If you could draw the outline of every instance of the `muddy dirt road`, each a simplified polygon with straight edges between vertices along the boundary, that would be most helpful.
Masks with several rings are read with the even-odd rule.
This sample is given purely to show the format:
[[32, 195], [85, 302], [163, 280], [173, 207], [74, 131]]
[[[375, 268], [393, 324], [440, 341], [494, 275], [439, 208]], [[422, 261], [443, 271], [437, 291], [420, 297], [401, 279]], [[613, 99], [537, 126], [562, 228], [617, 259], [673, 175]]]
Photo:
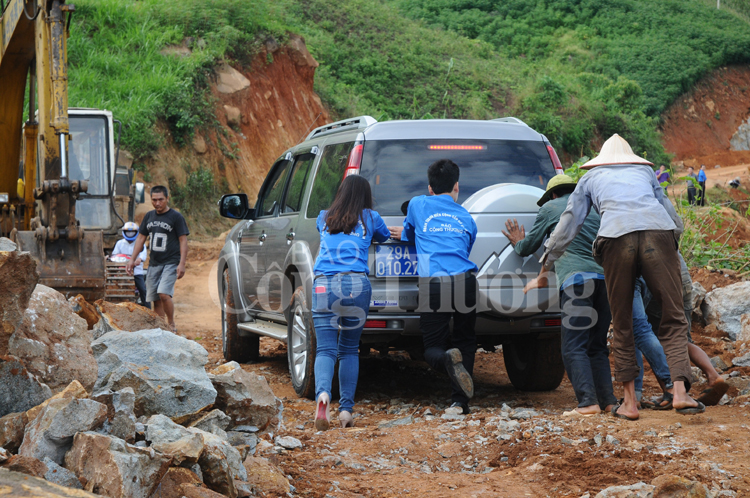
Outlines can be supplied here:
[[[257, 453], [273, 461], [288, 475], [297, 495], [318, 497], [393, 496], [471, 497], [570, 496], [594, 495], [603, 488], [642, 481], [649, 483], [658, 475], [673, 474], [700, 481], [723, 496], [750, 496], [750, 411], [747, 402], [708, 408], [705, 414], [689, 417], [670, 412], [642, 411], [640, 420], [631, 423], [606, 415], [570, 420], [561, 415], [575, 406], [574, 392], [566, 378], [555, 392], [523, 393], [513, 388], [505, 372], [501, 351], [478, 352], [475, 374], [477, 388], [470, 415], [452, 420], [442, 418], [449, 394], [447, 377], [435, 375], [424, 363], [410, 360], [405, 353], [392, 353], [383, 359], [374, 355], [362, 360], [355, 410], [355, 428], [315, 433], [312, 422], [314, 402], [297, 398], [290, 384], [284, 344], [265, 338], [261, 340], [261, 361], [242, 367], [265, 376], [284, 405], [284, 426], [280, 434], [293, 436], [303, 441], [303, 449], [276, 453], [271, 444], [260, 443]], [[186, 276], [178, 282], [176, 292], [176, 320], [181, 334], [201, 343], [209, 351], [211, 363], [222, 363], [219, 313], [216, 298], [214, 262], [222, 243], [217, 241], [191, 243], [191, 254]], [[694, 327], [693, 335], [710, 356], [731, 354], [731, 345], [719, 338], [705, 336], [700, 326]], [[657, 386], [649, 370], [646, 376], [645, 395], [657, 395]], [[696, 385], [694, 395], [706, 386]], [[738, 396], [733, 387], [729, 396]]]

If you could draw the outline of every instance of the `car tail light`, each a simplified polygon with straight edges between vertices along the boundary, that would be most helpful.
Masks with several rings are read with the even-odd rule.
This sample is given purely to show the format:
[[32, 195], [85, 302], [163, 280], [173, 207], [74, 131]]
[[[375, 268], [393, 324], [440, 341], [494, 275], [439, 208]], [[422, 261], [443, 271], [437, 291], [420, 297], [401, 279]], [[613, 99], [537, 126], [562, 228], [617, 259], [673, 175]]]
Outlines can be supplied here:
[[363, 148], [363, 143], [355, 143], [355, 145], [351, 151], [349, 157], [348, 162], [344, 174], [344, 179], [350, 175], [355, 174], [359, 174], [361, 164]]
[[364, 326], [364, 328], [386, 328], [386, 321], [384, 320], [366, 320]]
[[552, 161], [556, 174], [565, 174], [563, 169], [560, 161], [557, 154], [553, 147], [549, 144], [546, 145], [548, 152], [549, 156]]
[[546, 327], [561, 326], [561, 318], [549, 318], [544, 320], [544, 326]]
[[487, 146], [483, 145], [455, 145], [442, 144], [438, 145], [429, 145], [428, 148], [430, 150], [485, 150]]

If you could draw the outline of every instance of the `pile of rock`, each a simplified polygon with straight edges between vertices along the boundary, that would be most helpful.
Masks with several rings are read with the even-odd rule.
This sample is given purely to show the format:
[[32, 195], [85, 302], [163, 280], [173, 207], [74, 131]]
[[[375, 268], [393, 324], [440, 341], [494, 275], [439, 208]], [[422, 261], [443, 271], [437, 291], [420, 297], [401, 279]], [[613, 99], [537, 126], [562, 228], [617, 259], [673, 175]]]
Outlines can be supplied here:
[[204, 370], [209, 355], [197, 343], [160, 329], [132, 332], [109, 332], [91, 344], [98, 367], [98, 375], [91, 394], [76, 380], [62, 391], [29, 410], [7, 414], [0, 419], [0, 445], [4, 448], [7, 468], [44, 478], [60, 485], [79, 488], [109, 497], [150, 497], [159, 487], [161, 496], [212, 496], [217, 493], [231, 497], [248, 496], [252, 489], [245, 466], [254, 462], [246, 459], [254, 452], [261, 429], [276, 430], [280, 422], [281, 404], [262, 377], [243, 371], [237, 363], [222, 365], [216, 372], [208, 373]]
[[[207, 373], [208, 352], [199, 344], [159, 328], [163, 320], [146, 309], [127, 304], [117, 305], [100, 301], [92, 305], [79, 297], [69, 302], [55, 290], [38, 284], [34, 261], [26, 253], [0, 252], [0, 278], [6, 284], [0, 291], [0, 467], [0, 490], [15, 490], [19, 485], [33, 486], [46, 496], [89, 496], [86, 491], [114, 498], [248, 496], [259, 488], [258, 472], [267, 472], [268, 462], [252, 457], [262, 432], [276, 432], [281, 424], [282, 405], [263, 378], [243, 370], [236, 362], [229, 363]], [[29, 475], [63, 486], [83, 490], [74, 492], [29, 479]], [[22, 481], [17, 472], [27, 474]]]
[[[750, 281], [744, 281], [705, 292], [697, 282], [693, 284], [694, 307], [693, 318], [702, 320], [706, 326], [706, 332], [725, 349], [726, 353], [712, 357], [711, 362], [717, 370], [724, 372], [735, 367], [750, 367]], [[744, 375], [740, 369], [734, 369], [727, 377], [727, 382], [737, 390], [738, 396], [732, 399], [725, 395], [720, 404], [730, 403], [741, 404], [750, 403], [750, 376]]]

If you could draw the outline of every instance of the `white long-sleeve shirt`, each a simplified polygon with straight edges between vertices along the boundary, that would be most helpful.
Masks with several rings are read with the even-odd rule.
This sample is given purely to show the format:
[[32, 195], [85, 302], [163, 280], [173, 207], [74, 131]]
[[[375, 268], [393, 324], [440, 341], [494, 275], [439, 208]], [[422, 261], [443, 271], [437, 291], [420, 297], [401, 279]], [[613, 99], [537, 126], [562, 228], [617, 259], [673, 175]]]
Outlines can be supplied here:
[[[132, 259], [132, 255], [136, 241], [130, 242], [124, 239], [120, 239], [116, 244], [112, 252], [113, 255], [122, 254], [129, 255]], [[147, 250], [145, 244], [142, 250], [136, 259], [141, 258], [141, 263], [134, 268], [134, 275], [144, 275], [143, 260], [144, 262], [147, 256]]]
[[546, 243], [545, 257], [548, 266], [560, 257], [580, 230], [592, 206], [601, 215], [601, 225], [598, 233], [599, 237], [616, 238], [631, 232], [647, 230], [674, 230], [678, 236], [682, 234], [683, 224], [670, 201], [664, 193], [652, 169], [645, 165], [602, 165], [594, 168], [583, 176], [570, 196], [566, 209], [563, 213], [557, 226]]

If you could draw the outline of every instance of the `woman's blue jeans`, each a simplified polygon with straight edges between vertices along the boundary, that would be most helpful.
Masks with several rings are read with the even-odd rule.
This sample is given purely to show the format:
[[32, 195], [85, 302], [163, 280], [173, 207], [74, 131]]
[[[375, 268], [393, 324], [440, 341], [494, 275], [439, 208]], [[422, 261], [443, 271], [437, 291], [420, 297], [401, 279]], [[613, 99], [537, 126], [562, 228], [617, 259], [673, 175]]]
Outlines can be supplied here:
[[340, 411], [352, 411], [358, 378], [359, 368], [359, 342], [369, 308], [371, 293], [371, 286], [367, 275], [360, 273], [342, 273], [332, 276], [321, 276], [316, 278], [313, 284], [313, 318], [317, 343], [316, 357], [314, 368], [316, 399], [324, 392], [330, 396], [335, 365], [339, 360]]
[[643, 278], [639, 277], [636, 281], [633, 305], [633, 332], [636, 349], [636, 358], [640, 371], [635, 380], [635, 391], [642, 392], [644, 370], [642, 356], [645, 356], [658, 380], [664, 383], [667, 388], [672, 388], [672, 383], [666, 357], [662, 346], [649, 323], [645, 308], [651, 298], [650, 293]]

